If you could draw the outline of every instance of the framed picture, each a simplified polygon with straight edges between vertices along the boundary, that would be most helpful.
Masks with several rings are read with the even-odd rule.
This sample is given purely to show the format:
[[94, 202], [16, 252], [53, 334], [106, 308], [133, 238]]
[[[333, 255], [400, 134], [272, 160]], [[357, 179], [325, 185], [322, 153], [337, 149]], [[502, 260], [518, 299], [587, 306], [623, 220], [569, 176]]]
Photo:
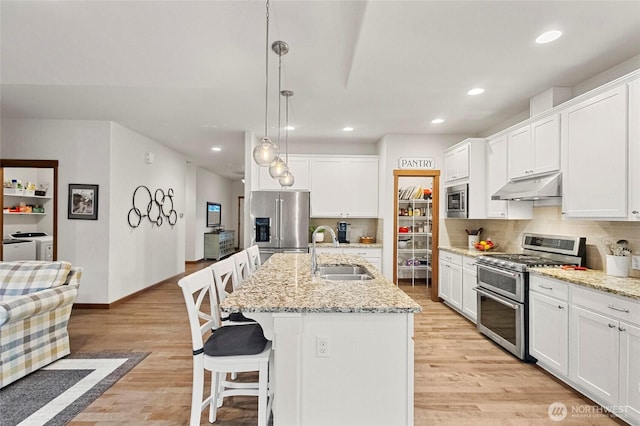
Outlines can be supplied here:
[[98, 216], [98, 185], [82, 184], [69, 184], [68, 205], [68, 218], [71, 219], [97, 220]]

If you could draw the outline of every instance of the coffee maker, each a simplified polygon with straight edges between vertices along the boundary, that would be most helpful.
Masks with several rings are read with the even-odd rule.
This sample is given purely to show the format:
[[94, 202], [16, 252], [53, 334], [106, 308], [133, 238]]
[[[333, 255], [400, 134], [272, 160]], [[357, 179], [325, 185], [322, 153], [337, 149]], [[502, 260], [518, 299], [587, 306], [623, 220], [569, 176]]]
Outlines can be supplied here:
[[338, 242], [341, 243], [349, 243], [350, 233], [350, 224], [346, 222], [338, 222]]

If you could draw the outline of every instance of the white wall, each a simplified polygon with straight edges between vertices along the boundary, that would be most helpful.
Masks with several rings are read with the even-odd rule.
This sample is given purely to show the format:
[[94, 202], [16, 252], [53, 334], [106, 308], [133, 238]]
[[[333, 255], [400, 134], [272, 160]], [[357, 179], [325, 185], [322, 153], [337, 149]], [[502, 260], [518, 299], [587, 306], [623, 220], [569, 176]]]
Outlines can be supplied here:
[[[25, 120], [3, 119], [2, 128], [2, 148], [3, 158], [22, 159], [59, 160], [58, 189], [58, 233], [57, 237], [58, 259], [68, 261], [84, 268], [78, 299], [81, 303], [106, 303], [109, 299], [109, 270], [108, 266], [109, 254], [109, 167], [110, 126], [108, 122], [60, 120]], [[67, 219], [68, 183], [99, 184], [99, 215], [96, 221]]]
[[[109, 303], [183, 272], [185, 268], [185, 220], [179, 216], [185, 211], [186, 160], [181, 154], [150, 139], [115, 123], [111, 123], [110, 175], [111, 191], [100, 198], [108, 201], [109, 238], [107, 243], [109, 248]], [[173, 208], [176, 212], [177, 217], [175, 225], [171, 226], [165, 217], [161, 226], [153, 224], [145, 217], [137, 228], [130, 227], [127, 221], [127, 214], [133, 206], [133, 192], [140, 185], [146, 186], [157, 200], [161, 190], [168, 196], [169, 189], [173, 189]], [[169, 214], [171, 201], [169, 197], [165, 197], [163, 207], [164, 213]], [[154, 159], [152, 164], [145, 164], [145, 152], [152, 152]], [[155, 219], [156, 215], [152, 209], [151, 214]], [[99, 209], [104, 212], [102, 204]]]
[[432, 157], [435, 161], [434, 169], [444, 170], [444, 158], [443, 153], [445, 149], [469, 137], [465, 135], [386, 135], [379, 141], [378, 153], [380, 157], [379, 180], [379, 216], [382, 220], [383, 228], [382, 232], [383, 248], [383, 274], [391, 281], [393, 273], [393, 243], [394, 233], [393, 226], [395, 213], [394, 208], [394, 200], [396, 196], [394, 189], [393, 170], [398, 168], [398, 160], [403, 157]]
[[[184, 219], [179, 218], [174, 228], [165, 223], [158, 228], [145, 222], [135, 229], [128, 226], [127, 215], [132, 205], [133, 192], [138, 185], [146, 185], [150, 190], [174, 188], [174, 208], [179, 214], [184, 212], [186, 161], [180, 154], [154, 141], [114, 123], [93, 121], [65, 120], [28, 120], [2, 119], [2, 158], [59, 160], [58, 191], [58, 258], [84, 268], [77, 302], [103, 304], [112, 302], [184, 271], [185, 243]], [[68, 183], [98, 184], [99, 188], [98, 220], [67, 220]], [[153, 164], [144, 164], [144, 154], [149, 150], [156, 156]]]

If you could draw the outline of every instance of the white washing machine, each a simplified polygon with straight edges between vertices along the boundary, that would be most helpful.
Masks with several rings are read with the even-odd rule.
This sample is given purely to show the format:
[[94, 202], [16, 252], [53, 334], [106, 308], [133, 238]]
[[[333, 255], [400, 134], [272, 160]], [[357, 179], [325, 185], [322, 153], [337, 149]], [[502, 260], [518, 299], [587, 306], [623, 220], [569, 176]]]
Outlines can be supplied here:
[[20, 232], [9, 235], [15, 239], [27, 239], [35, 243], [35, 260], [40, 260], [53, 261], [53, 236], [50, 236], [44, 232], [30, 232], [20, 233]]
[[11, 238], [13, 239], [3, 239], [3, 261], [35, 260], [36, 260], [36, 243], [33, 241]]

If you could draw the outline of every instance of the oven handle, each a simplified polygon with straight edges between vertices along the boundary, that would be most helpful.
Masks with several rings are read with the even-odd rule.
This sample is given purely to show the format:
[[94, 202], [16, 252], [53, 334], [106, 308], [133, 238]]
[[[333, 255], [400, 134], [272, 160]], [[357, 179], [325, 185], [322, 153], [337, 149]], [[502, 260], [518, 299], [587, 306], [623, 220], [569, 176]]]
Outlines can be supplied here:
[[491, 294], [479, 287], [475, 287], [474, 289], [480, 294], [485, 296], [513, 309], [516, 310], [519, 308], [519, 305], [514, 304], [506, 301], [501, 298], [498, 297]]
[[477, 264], [477, 268], [482, 268], [498, 273], [502, 275], [505, 275], [513, 277], [517, 277], [521, 274], [512, 272], [486, 265], [487, 264]]

